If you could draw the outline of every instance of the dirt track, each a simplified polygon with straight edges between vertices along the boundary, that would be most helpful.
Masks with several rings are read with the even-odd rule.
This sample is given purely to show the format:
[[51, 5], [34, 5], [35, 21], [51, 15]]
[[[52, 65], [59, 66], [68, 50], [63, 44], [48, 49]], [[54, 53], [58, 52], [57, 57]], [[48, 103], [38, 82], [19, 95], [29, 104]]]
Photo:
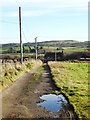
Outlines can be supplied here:
[[42, 100], [38, 97], [41, 95], [48, 93], [55, 93], [53, 92], [57, 89], [56, 88], [53, 83], [51, 78], [49, 69], [47, 65], [44, 65], [44, 71], [39, 80], [37, 81], [32, 81], [32, 77], [39, 68], [37, 67], [32, 73], [30, 72], [26, 73], [18, 80], [14, 83], [7, 89], [3, 91], [2, 96], [2, 114], [3, 118], [60, 118], [60, 120], [74, 120], [74, 117], [72, 109], [71, 109], [69, 105], [67, 108], [63, 108], [60, 112], [56, 113], [54, 113], [50, 112], [43, 108], [37, 106], [36, 103]]

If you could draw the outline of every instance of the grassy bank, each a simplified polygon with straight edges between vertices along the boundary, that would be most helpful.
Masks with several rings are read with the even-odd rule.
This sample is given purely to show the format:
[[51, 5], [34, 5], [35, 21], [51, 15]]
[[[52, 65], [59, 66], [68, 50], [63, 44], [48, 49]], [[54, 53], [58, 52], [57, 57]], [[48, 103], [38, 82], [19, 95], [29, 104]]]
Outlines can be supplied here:
[[86, 62], [80, 62], [76, 63], [68, 62], [50, 62], [47, 64], [49, 64], [51, 71], [54, 80], [56, 85], [61, 88], [61, 91], [69, 98], [70, 104], [72, 104], [74, 107], [75, 111], [79, 117], [80, 119], [87, 118], [85, 119], [90, 119], [89, 113], [88, 112], [90, 108], [90, 105], [88, 99], [89, 101], [88, 94], [88, 63]]
[[0, 90], [5, 88], [9, 86], [9, 85], [15, 81], [26, 72], [33, 70], [36, 66], [40, 66], [41, 65], [41, 61], [38, 60], [36, 61], [32, 59], [27, 61], [26, 61], [22, 64], [21, 64], [18, 62], [15, 63], [11, 61], [1, 64], [2, 66], [2, 68], [0, 68], [1, 74], [0, 79], [1, 77], [0, 84]]
[[32, 80], [32, 81], [36, 81], [39, 80], [42, 74], [44, 69], [43, 70], [43, 66], [41, 66], [37, 72], [33, 75]]

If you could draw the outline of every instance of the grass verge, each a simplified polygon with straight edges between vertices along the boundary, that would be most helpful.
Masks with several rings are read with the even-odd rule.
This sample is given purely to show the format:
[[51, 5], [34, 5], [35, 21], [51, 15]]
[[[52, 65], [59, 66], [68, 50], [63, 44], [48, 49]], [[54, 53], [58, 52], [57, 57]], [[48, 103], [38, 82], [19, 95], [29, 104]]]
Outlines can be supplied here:
[[47, 63], [49, 64], [53, 78], [54, 81], [57, 87], [60, 87], [62, 92], [68, 97], [70, 104], [72, 104], [74, 108], [74, 109], [78, 116], [81, 120], [84, 119], [90, 119], [89, 111], [90, 107], [88, 92], [88, 63], [86, 62], [80, 62], [76, 63], [72, 62], [51, 62]]
[[11, 86], [9, 85], [15, 81], [26, 72], [28, 72], [35, 68], [36, 66], [41, 64], [41, 61], [37, 60], [38, 61], [32, 60], [31, 60], [24, 62], [21, 66], [21, 64], [17, 62], [18, 63], [4, 63], [7, 65], [2, 65], [2, 72], [0, 84], [0, 91], [2, 87], [2, 91], [4, 88]]

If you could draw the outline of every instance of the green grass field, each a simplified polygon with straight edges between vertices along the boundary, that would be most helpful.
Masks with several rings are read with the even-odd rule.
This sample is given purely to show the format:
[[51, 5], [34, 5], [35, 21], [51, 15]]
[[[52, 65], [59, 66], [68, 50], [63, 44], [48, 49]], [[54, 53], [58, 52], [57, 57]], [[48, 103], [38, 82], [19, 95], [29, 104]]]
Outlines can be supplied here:
[[64, 47], [64, 52], [66, 53], [79, 52], [84, 52], [88, 51], [87, 48], [83, 48], [73, 47]]
[[90, 119], [89, 113], [88, 112], [90, 108], [90, 105], [88, 100], [90, 99], [89, 97], [88, 99], [88, 63], [86, 62], [80, 62], [76, 63], [72, 62], [50, 62], [47, 64], [49, 64], [51, 71], [54, 80], [56, 85], [61, 88], [61, 91], [69, 98], [70, 104], [72, 104], [74, 107], [75, 111], [81, 120], [82, 120], [82, 118]]
[[[83, 52], [87, 51], [87, 48], [83, 48], [75, 47], [63, 47], [65, 53], [79, 52]], [[58, 52], [62, 50], [58, 50], [56, 49], [60, 47], [47, 46], [43, 46], [43, 49], [47, 51], [51, 51], [49, 52], [53, 51], [51, 52], [57, 51]], [[0, 53], [8, 53], [8, 52], [10, 48], [11, 47], [2, 47], [4, 48], [0, 48]], [[15, 51], [19, 51], [20, 49], [20, 47], [14, 47], [13, 48]], [[29, 51], [29, 47], [27, 46], [23, 47], [26, 48], [24, 49]], [[35, 47], [31, 46], [31, 50], [32, 49]]]
[[[63, 49], [64, 53], [68, 53], [79, 52], [84, 52], [88, 51], [87, 48], [83, 48], [75, 47], [63, 47]], [[42, 48], [45, 49], [47, 51], [55, 51], [59, 52], [60, 51], [61, 52], [63, 50], [58, 50], [56, 49], [60, 47], [45, 46]]]

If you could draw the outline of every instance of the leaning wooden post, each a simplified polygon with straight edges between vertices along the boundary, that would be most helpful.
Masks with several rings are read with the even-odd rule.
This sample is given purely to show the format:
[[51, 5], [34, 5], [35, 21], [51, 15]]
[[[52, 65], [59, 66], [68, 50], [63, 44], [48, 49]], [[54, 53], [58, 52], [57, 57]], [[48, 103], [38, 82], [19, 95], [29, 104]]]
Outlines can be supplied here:
[[19, 7], [19, 22], [20, 34], [20, 62], [22, 65], [23, 61], [23, 47], [22, 38], [22, 34], [21, 21], [21, 7]]

